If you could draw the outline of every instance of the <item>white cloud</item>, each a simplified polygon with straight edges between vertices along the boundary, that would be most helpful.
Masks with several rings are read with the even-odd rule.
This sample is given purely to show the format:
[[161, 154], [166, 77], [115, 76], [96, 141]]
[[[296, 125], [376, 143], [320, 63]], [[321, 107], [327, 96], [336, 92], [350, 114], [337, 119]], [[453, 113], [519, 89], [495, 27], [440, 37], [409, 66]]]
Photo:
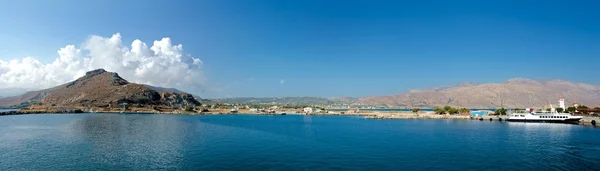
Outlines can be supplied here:
[[281, 79], [280, 82], [281, 85], [285, 84], [285, 79]]
[[58, 56], [52, 63], [44, 64], [32, 57], [26, 57], [20, 60], [0, 61], [0, 89], [41, 89], [56, 86], [71, 81], [84, 75], [86, 71], [103, 68], [111, 72], [116, 72], [122, 77], [132, 82], [164, 87], [174, 87], [189, 91], [199, 91], [205, 80], [202, 69], [203, 62], [198, 58], [185, 54], [181, 44], [173, 45], [170, 38], [164, 38], [154, 41], [151, 47], [139, 40], [134, 40], [129, 47], [123, 44], [121, 40], [121, 36], [118, 32], [110, 37], [90, 36], [79, 49], [73, 45], [68, 45], [57, 51]]

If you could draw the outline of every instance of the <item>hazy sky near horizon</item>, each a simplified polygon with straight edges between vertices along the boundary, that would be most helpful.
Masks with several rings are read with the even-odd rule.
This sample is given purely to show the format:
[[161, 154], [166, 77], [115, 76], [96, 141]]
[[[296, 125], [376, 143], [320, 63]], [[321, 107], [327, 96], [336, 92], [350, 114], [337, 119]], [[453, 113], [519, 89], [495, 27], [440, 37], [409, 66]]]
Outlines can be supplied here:
[[279, 0], [247, 1], [221, 0], [186, 1], [118, 1], [114, 0], [96, 1], [66, 1], [0, 0], [0, 92], [8, 90], [46, 88], [80, 76], [87, 70], [101, 67], [118, 73], [128, 80], [161, 86], [177, 88], [206, 97], [323, 96], [359, 96], [399, 94], [410, 90], [445, 86], [466, 82], [501, 82], [510, 78], [553, 79], [599, 84], [600, 38], [600, 1], [589, 0], [505, 1], [446, 1], [442, 0], [420, 1], [342, 1], [320, 0], [291, 1]]

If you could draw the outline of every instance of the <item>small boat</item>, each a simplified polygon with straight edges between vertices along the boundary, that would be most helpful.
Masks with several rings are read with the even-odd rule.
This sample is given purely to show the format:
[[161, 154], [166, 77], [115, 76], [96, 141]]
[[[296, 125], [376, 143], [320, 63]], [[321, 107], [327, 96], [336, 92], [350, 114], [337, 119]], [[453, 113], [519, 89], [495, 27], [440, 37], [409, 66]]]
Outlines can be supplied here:
[[584, 117], [580, 116], [573, 116], [569, 113], [562, 113], [556, 112], [553, 107], [550, 112], [546, 112], [536, 113], [531, 109], [527, 109], [528, 113], [525, 112], [521, 113], [516, 113], [510, 114], [508, 119], [506, 120], [508, 121], [529, 122], [542, 122], [563, 123], [577, 123]]

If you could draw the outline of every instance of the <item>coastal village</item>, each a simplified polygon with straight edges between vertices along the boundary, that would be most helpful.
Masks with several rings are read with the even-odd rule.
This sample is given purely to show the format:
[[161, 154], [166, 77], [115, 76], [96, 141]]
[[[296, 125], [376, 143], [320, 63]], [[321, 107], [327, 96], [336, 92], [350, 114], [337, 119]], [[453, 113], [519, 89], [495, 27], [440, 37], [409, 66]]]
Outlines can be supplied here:
[[[32, 105], [22, 109], [0, 112], [0, 115], [25, 114], [38, 113], [143, 113], [166, 114], [181, 114], [204, 115], [229, 114], [279, 115], [336, 115], [363, 116], [368, 119], [470, 119], [501, 120], [512, 113], [525, 111], [527, 108], [500, 108], [480, 109], [464, 108], [449, 106], [429, 108], [390, 108], [364, 107], [352, 107], [348, 106], [344, 107], [311, 105], [296, 105], [292, 104], [284, 105], [260, 104], [241, 104], [219, 103], [212, 101], [205, 101], [205, 103], [196, 105], [177, 105], [180, 107], [169, 108], [149, 107], [141, 107], [127, 106], [127, 102], [115, 107], [87, 107], [83, 106], [61, 107], [42, 105]], [[585, 105], [575, 102], [568, 105], [562, 95], [556, 104], [551, 104], [537, 108], [530, 108], [536, 112], [564, 112], [587, 117], [582, 122], [600, 121], [597, 117], [600, 116], [600, 107], [591, 108]]]
[[[575, 102], [568, 105], [561, 95], [555, 104], [549, 103], [543, 106], [528, 106], [505, 108], [502, 102], [495, 108], [469, 108], [460, 106], [459, 99], [448, 98], [448, 102], [457, 102], [456, 105], [448, 105], [433, 107], [419, 106], [421, 107], [407, 106], [402, 108], [358, 103], [349, 99], [344, 99], [333, 101], [329, 99], [305, 97], [289, 98], [268, 98], [264, 100], [253, 98], [244, 98], [239, 102], [235, 104], [236, 99], [228, 99], [234, 103], [218, 100], [201, 99], [190, 94], [176, 90], [131, 83], [121, 77], [117, 74], [98, 69], [86, 73], [86, 75], [72, 82], [52, 88], [38, 91], [29, 92], [21, 96], [11, 97], [0, 99], [6, 104], [11, 104], [17, 108], [0, 112], [0, 115], [31, 114], [44, 113], [129, 113], [205, 115], [228, 114], [279, 115], [336, 115], [359, 116], [369, 119], [450, 119], [509, 120], [512, 113], [525, 113], [511, 117], [524, 117], [526, 113], [542, 113], [547, 112], [567, 114], [577, 116], [583, 116], [587, 118], [578, 118], [584, 123], [595, 123], [600, 113], [600, 104], [596, 107], [591, 107]], [[274, 103], [280, 100], [284, 103]]]

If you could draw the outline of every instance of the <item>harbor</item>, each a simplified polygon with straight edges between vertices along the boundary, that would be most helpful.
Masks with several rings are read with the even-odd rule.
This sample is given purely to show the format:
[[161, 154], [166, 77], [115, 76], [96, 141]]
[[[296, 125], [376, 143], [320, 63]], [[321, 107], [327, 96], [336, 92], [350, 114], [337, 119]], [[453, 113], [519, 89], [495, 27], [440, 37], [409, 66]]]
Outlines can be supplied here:
[[[153, 112], [129, 111], [125, 113], [132, 114], [174, 114], [197, 115], [270, 115], [274, 116], [279, 115], [294, 115], [317, 116], [361, 116], [367, 119], [398, 119], [402, 120], [409, 119], [439, 119], [462, 120], [475, 120], [484, 121], [507, 122], [509, 119], [509, 115], [484, 115], [480, 116], [464, 115], [457, 114], [453, 115], [444, 114], [440, 115], [433, 112], [420, 112], [416, 113], [408, 112], [337, 112], [315, 113], [304, 113], [300, 111], [288, 110], [283, 110], [275, 112], [253, 112], [248, 110], [244, 110], [234, 113], [229, 112], [226, 110], [218, 110], [218, 111], [194, 113], [187, 112], [169, 112], [167, 113]], [[50, 113], [60, 114], [81, 113], [91, 113], [89, 112], [84, 112], [80, 110], [72, 111], [68, 110], [48, 112], [40, 111], [29, 111], [12, 110], [8, 111], [4, 111], [0, 112], [0, 116], [5, 115], [41, 114]], [[582, 119], [575, 123], [576, 124], [594, 126], [600, 121], [600, 117], [596, 116], [583, 116]], [[93, 112], [98, 114], [105, 113], [123, 113], [121, 112]]]

